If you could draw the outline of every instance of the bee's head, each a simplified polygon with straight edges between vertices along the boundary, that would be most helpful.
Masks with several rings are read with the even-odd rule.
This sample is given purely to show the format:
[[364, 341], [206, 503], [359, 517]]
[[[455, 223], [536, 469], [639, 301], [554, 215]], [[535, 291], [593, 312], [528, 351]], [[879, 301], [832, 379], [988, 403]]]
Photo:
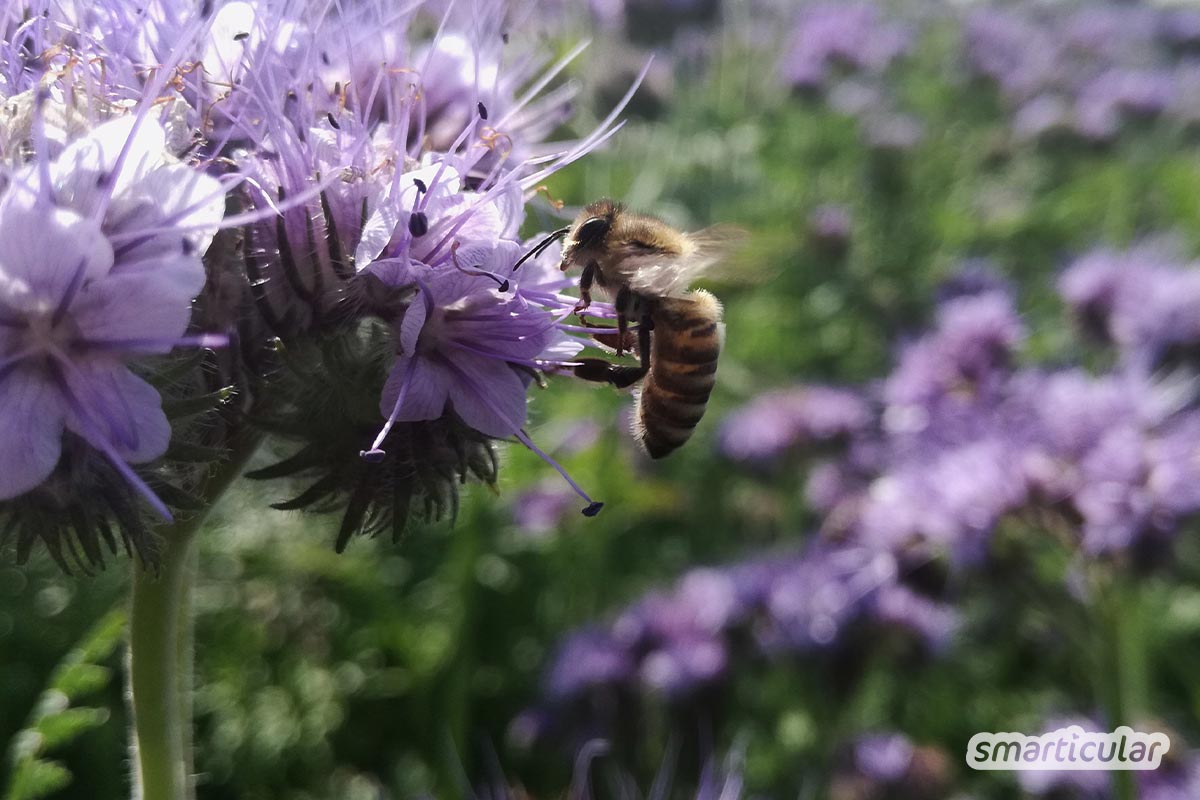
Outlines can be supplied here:
[[602, 199], [585, 207], [570, 230], [563, 252], [561, 267], [564, 271], [574, 266], [577, 261], [582, 261], [585, 254], [598, 252], [604, 248], [615, 219], [621, 210], [621, 206], [608, 199]]

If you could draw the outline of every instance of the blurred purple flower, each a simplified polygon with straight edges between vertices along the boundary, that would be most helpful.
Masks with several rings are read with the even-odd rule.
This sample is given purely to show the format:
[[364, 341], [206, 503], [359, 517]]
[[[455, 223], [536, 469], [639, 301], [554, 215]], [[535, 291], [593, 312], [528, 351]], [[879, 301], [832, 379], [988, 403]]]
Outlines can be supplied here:
[[781, 66], [781, 71], [785, 81], [794, 87], [817, 88], [824, 84], [835, 66], [874, 72], [882, 70], [908, 49], [911, 39], [909, 32], [901, 25], [883, 20], [878, 9], [869, 3], [854, 2], [848, 3], [822, 2], [805, 7], [799, 14]]
[[1106, 71], [1084, 85], [1078, 94], [1075, 111], [1077, 128], [1083, 134], [1096, 139], [1108, 139], [1117, 133], [1124, 116], [1149, 117], [1169, 111], [1177, 99], [1178, 89], [1173, 73], [1163, 70], [1129, 69], [1118, 68]]
[[1063, 274], [1059, 283], [1060, 293], [1090, 331], [1097, 332], [1115, 343], [1128, 368], [1150, 373], [1162, 357], [1174, 346], [1200, 346], [1200, 270], [1193, 267], [1185, 268], [1159, 248], [1148, 244], [1125, 251], [1095, 250], [1074, 261]]
[[826, 204], [817, 207], [808, 215], [807, 224], [809, 234], [817, 245], [832, 250], [842, 250], [848, 243], [852, 234], [853, 222], [849, 209], [844, 206], [835, 204]]
[[1057, 66], [1058, 49], [1051, 32], [1044, 23], [1016, 9], [983, 8], [974, 10], [968, 15], [965, 25], [965, 43], [968, 58], [974, 69], [997, 82], [1010, 99], [1022, 100], [1038, 93], [1051, 81]]
[[598, 628], [588, 628], [576, 632], [568, 637], [558, 650], [544, 684], [545, 692], [550, 699], [557, 701], [568, 700], [593, 688], [625, 683], [634, 677], [637, 663], [627, 649], [608, 632]]
[[792, 449], [850, 434], [860, 429], [868, 423], [870, 415], [867, 405], [859, 395], [845, 390], [815, 386], [767, 392], [727, 417], [722, 424], [720, 435], [720, 449], [728, 457], [736, 460], [762, 463], [776, 459]]
[[1010, 281], [998, 272], [994, 264], [986, 259], [966, 259], [955, 272], [937, 286], [935, 296], [937, 303], [943, 305], [958, 298], [969, 297], [998, 293], [1011, 297], [1015, 296], [1014, 289]]
[[883, 587], [874, 599], [872, 614], [875, 619], [911, 632], [917, 636], [931, 652], [939, 651], [949, 644], [961, 626], [961, 617], [953, 607], [933, 600], [900, 583]]
[[914, 755], [914, 746], [908, 738], [898, 733], [875, 733], [862, 736], [853, 745], [855, 765], [860, 773], [873, 779], [886, 783], [899, 781], [908, 771]]
[[940, 306], [935, 331], [912, 344], [902, 353], [896, 370], [887, 380], [883, 392], [886, 402], [897, 409], [889, 409], [889, 415], [895, 419], [906, 408], [926, 406], [951, 394], [962, 394], [968, 403], [975, 394], [991, 392], [1008, 374], [1012, 351], [1023, 340], [1024, 328], [1013, 307], [1013, 300], [1004, 292], [990, 292], [985, 294], [956, 298]]
[[576, 495], [557, 482], [543, 482], [519, 493], [513, 503], [513, 518], [516, 525], [528, 534], [543, 535], [554, 531], [575, 511]]
[[[1106, 800], [1109, 796], [1111, 780], [1109, 773], [1097, 771], [1028, 770], [1017, 772], [1017, 781], [1023, 790], [1035, 796], [1056, 796], [1060, 792], [1073, 792], [1072, 797], [1077, 797], [1081, 800]], [[1094, 719], [1081, 716], [1068, 716], [1048, 719], [1042, 729], [1042, 734], [1050, 734], [1076, 725], [1089, 733], [1101, 732], [1102, 728]]]

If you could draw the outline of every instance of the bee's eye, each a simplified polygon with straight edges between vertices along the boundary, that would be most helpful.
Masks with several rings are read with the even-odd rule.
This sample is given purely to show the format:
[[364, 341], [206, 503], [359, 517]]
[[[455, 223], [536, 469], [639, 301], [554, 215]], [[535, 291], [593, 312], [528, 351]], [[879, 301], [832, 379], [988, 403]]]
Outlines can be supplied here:
[[584, 222], [579, 228], [575, 236], [576, 243], [583, 247], [591, 247], [600, 245], [611, 227], [609, 220], [604, 217], [592, 217]]

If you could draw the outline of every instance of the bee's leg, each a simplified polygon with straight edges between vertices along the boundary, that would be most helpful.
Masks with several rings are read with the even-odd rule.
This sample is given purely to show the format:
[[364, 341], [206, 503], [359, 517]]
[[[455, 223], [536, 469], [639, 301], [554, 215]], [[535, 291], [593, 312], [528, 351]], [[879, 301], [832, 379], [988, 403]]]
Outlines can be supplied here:
[[583, 379], [595, 382], [609, 383], [618, 388], [625, 388], [642, 379], [650, 369], [651, 347], [651, 332], [653, 324], [649, 314], [644, 314], [639, 324], [638, 333], [640, 360], [639, 366], [615, 365], [600, 358], [588, 358], [580, 359], [580, 364], [574, 368], [574, 374]]
[[583, 269], [581, 274], [579, 286], [580, 292], [580, 301], [575, 305], [574, 312], [579, 319], [581, 323], [585, 323], [581, 312], [591, 304], [592, 299], [590, 291], [594, 281], [597, 268], [595, 261], [588, 263]]
[[616, 348], [616, 357], [621, 357], [624, 352], [624, 345], [628, 330], [628, 320], [627, 311], [631, 305], [632, 295], [628, 287], [622, 286], [618, 292], [614, 303], [617, 315], [618, 338]]

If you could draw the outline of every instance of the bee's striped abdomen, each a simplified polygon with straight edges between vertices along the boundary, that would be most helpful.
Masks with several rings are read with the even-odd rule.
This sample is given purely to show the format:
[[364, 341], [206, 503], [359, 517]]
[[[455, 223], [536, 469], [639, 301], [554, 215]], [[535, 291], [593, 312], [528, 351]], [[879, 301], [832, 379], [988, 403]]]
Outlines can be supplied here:
[[713, 386], [724, 333], [721, 304], [708, 292], [698, 290], [681, 297], [657, 299], [653, 315], [654, 329], [649, 372], [643, 380], [635, 420], [635, 434], [652, 458], [662, 458], [686, 442], [703, 416]]

